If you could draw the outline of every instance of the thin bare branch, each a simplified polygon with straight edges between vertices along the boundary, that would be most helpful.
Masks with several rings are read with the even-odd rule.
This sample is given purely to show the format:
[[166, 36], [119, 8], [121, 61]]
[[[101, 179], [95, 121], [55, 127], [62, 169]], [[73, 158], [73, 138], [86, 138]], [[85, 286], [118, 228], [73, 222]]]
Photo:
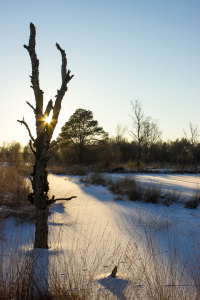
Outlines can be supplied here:
[[27, 101], [26, 102], [33, 110], [35, 114], [35, 108]]
[[35, 42], [36, 35], [36, 31], [35, 27], [33, 23], [30, 23], [30, 35], [29, 44], [28, 46], [24, 45], [24, 47], [29, 53], [31, 59], [32, 69], [32, 74], [31, 79], [32, 87], [34, 91], [36, 104], [35, 112], [36, 118], [36, 127], [37, 133], [40, 133], [41, 129], [40, 125], [41, 123], [41, 115], [43, 115], [43, 92], [40, 88], [39, 81], [39, 61], [37, 57], [35, 49], [36, 41]]
[[62, 76], [62, 85], [65, 81], [66, 75], [67, 61], [65, 52], [60, 46], [57, 42], [56, 45], [57, 49], [61, 52], [62, 60], [61, 74]]
[[33, 149], [32, 140], [30, 140], [29, 143], [30, 148], [34, 155], [36, 154], [36, 151]]
[[70, 196], [72, 197], [64, 198], [60, 198], [54, 199], [54, 202], [61, 200], [69, 201], [70, 200], [74, 198], [77, 198], [77, 196]]
[[53, 156], [50, 156], [46, 157], [46, 162], [48, 162], [52, 157]]
[[54, 130], [58, 122], [58, 119], [61, 108], [61, 104], [66, 91], [67, 91], [67, 86], [68, 82], [72, 79], [74, 75], [70, 76], [70, 70], [67, 71], [67, 63], [66, 54], [64, 50], [62, 49], [58, 43], [56, 43], [56, 45], [57, 49], [61, 52], [62, 60], [61, 70], [62, 82], [60, 90], [57, 90], [57, 92], [55, 104], [53, 110], [53, 115], [52, 120], [50, 124], [51, 126], [49, 129], [49, 139], [51, 140]]
[[22, 124], [20, 125], [24, 124], [27, 129], [29, 133], [29, 135], [32, 141], [35, 142], [35, 140], [32, 135], [28, 125], [25, 121], [24, 118], [22, 121], [18, 120], [16, 120], [20, 123]]
[[51, 200], [47, 200], [47, 206], [51, 206], [50, 205], [55, 203], [57, 201], [63, 200], [68, 201], [74, 198], [77, 198], [77, 196], [72, 196], [68, 198], [57, 198], [56, 200], [54, 194]]
[[57, 49], [61, 52], [62, 58], [62, 65], [61, 69], [62, 79], [62, 85], [64, 85], [68, 83], [73, 77], [75, 75], [72, 75], [70, 76], [71, 71], [69, 69], [67, 72], [67, 61], [65, 52], [60, 46], [57, 42], [56, 45]]
[[44, 115], [46, 118], [49, 116], [50, 112], [53, 108], [53, 102], [54, 101], [50, 100], [47, 105]]
[[54, 147], [54, 146], [58, 144], [58, 141], [57, 141], [48, 148], [50, 149]]

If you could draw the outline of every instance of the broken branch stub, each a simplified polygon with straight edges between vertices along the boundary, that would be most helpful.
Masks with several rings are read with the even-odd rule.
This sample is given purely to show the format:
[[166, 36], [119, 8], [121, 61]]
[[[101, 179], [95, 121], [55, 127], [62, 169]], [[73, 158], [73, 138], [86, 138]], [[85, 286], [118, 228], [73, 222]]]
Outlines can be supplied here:
[[114, 277], [115, 279], [117, 272], [117, 267], [116, 265], [112, 271], [111, 276], [112, 277]]

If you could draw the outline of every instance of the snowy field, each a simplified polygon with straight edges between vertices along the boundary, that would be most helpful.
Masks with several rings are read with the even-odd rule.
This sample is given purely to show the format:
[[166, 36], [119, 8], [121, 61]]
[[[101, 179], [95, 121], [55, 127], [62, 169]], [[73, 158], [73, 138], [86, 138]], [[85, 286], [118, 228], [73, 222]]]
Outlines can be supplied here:
[[[146, 296], [154, 293], [152, 286], [163, 295], [170, 293], [174, 295], [171, 299], [199, 299], [196, 290], [194, 276], [199, 280], [200, 272], [200, 207], [194, 210], [185, 209], [182, 204], [174, 204], [168, 207], [158, 204], [124, 201], [114, 201], [114, 197], [105, 186], [86, 186], [80, 182], [78, 176], [58, 176], [50, 174], [49, 178], [51, 194], [60, 197], [78, 196], [77, 198], [67, 202], [61, 201], [51, 207], [52, 214], [49, 218], [49, 243], [50, 249], [44, 251], [48, 252], [48, 259], [44, 271], [47, 277], [55, 272], [60, 279], [66, 280], [66, 276], [71, 278], [70, 288], [84, 292], [88, 289], [88, 299], [152, 299]], [[165, 191], [172, 190], [180, 191], [186, 198], [199, 188], [200, 178], [195, 175], [157, 175], [133, 174], [134, 178], [143, 185], [155, 184], [160, 185]], [[21, 223], [9, 218], [5, 224], [5, 239], [4, 246], [6, 250], [11, 242], [13, 248], [16, 240], [20, 241], [19, 249], [23, 254], [32, 249], [32, 240], [34, 233], [34, 224]], [[116, 265], [118, 269], [117, 276], [114, 280], [109, 276]], [[123, 174], [112, 175], [116, 177], [127, 176]], [[176, 293], [180, 294], [183, 298], [176, 297]], [[8, 250], [4, 252], [8, 255]], [[79, 277], [79, 283], [76, 282]]]
[[185, 197], [191, 196], [195, 190], [200, 189], [200, 174], [194, 175], [164, 174], [131, 174], [133, 175], [127, 174], [114, 174], [113, 177], [117, 178], [121, 178], [128, 177], [133, 178], [137, 181], [143, 185], [156, 185], [161, 187], [163, 191], [167, 192], [168, 191], [177, 191], [179, 192]]

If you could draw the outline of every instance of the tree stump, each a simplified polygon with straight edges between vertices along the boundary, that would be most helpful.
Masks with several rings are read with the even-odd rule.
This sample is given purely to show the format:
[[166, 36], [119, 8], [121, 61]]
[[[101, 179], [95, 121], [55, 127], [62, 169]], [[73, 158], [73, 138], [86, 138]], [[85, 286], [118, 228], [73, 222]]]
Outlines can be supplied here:
[[116, 265], [112, 271], [111, 276], [115, 278], [117, 273], [117, 267]]

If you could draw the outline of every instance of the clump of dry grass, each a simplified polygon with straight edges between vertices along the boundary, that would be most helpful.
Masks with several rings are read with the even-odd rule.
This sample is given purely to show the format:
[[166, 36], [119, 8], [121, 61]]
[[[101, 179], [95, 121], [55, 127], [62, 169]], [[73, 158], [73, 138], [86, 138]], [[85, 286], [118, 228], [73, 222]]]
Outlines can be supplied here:
[[71, 289], [69, 283], [70, 279], [66, 277], [64, 280], [60, 280], [58, 269], [54, 268], [48, 270], [49, 262], [48, 254], [47, 250], [40, 249], [41, 251], [30, 250], [20, 251], [20, 248], [25, 246], [19, 234], [14, 243], [10, 243], [0, 240], [1, 247], [3, 250], [0, 254], [0, 299], [7, 300], [15, 299], [26, 300], [65, 300], [86, 300], [86, 293], [81, 293], [75, 289]]
[[100, 173], [92, 173], [90, 176], [89, 180], [91, 184], [94, 184], [106, 186], [107, 182], [106, 183], [106, 179], [104, 175]]
[[92, 173], [88, 176], [82, 176], [80, 179], [80, 181], [84, 183], [85, 185], [86, 186], [90, 184], [97, 185], [107, 186], [107, 181], [105, 176], [101, 173]]
[[185, 202], [185, 208], [194, 209], [196, 209], [200, 203], [200, 189], [196, 189], [190, 199]]
[[113, 179], [109, 178], [108, 181], [108, 186], [110, 191], [115, 194], [119, 194], [124, 195], [128, 193], [128, 191], [133, 190], [131, 189], [135, 188], [136, 184], [135, 180], [129, 177], [124, 177], [126, 178]]
[[133, 178], [129, 177], [126, 177], [121, 179], [115, 180], [110, 180], [108, 187], [111, 192], [115, 194], [122, 195], [128, 198], [129, 200], [134, 201], [141, 200], [143, 195], [142, 190], [139, 184]]
[[113, 179], [111, 177], [107, 176], [107, 178], [104, 174], [98, 173], [93, 173], [89, 175], [89, 176], [81, 178], [80, 180], [86, 184], [99, 184], [104, 186], [108, 186], [108, 188], [113, 194], [117, 195], [117, 199], [123, 198], [125, 197], [129, 200], [133, 201], [142, 200], [146, 202], [150, 202], [155, 204], [159, 202], [161, 195], [161, 187], [159, 186], [153, 185], [146, 187], [141, 187], [139, 183], [135, 181], [135, 179], [130, 177], [126, 177], [115, 179], [117, 178]]
[[17, 274], [15, 276], [11, 277], [7, 283], [0, 281], [0, 299], [5, 300], [17, 299], [24, 300], [82, 300], [87, 300], [86, 294], [80, 294], [79, 292], [71, 290], [63, 286], [56, 285], [52, 291], [48, 290], [47, 286], [43, 286], [38, 282], [43, 279], [39, 277], [37, 282], [34, 282], [31, 274], [32, 266], [28, 263], [19, 269]]
[[77, 176], [77, 175], [82, 176], [87, 175], [88, 173], [88, 169], [87, 167], [79, 166], [69, 166], [65, 168], [65, 174]]
[[133, 201], [137, 201], [137, 200], [139, 201], [143, 199], [143, 193], [141, 187], [139, 185], [135, 185], [137, 186], [133, 186], [128, 192], [127, 190], [128, 198], [129, 200]]
[[87, 175], [88, 171], [88, 169], [87, 167], [79, 166], [66, 166], [68, 167], [53, 165], [49, 167], [49, 172], [50, 172], [57, 175], [66, 174], [68, 175], [81, 176]]
[[[161, 185], [153, 184], [146, 186], [141, 186], [139, 182], [138, 182], [132, 177], [112, 178], [112, 176], [107, 176], [102, 173], [91, 173], [87, 176], [80, 177], [80, 181], [86, 185], [93, 184], [98, 185], [107, 186], [110, 191], [115, 195], [116, 195], [115, 200], [122, 200], [126, 199], [132, 201], [142, 201], [146, 203], [151, 203], [156, 204], [160, 203], [169, 206], [175, 203], [181, 203], [183, 199], [180, 192], [175, 190], [169, 191], [164, 194], [163, 190]], [[192, 196], [189, 200], [184, 202], [185, 204], [185, 208], [193, 209], [197, 208], [200, 203], [200, 190], [198, 189], [194, 191]]]
[[161, 191], [162, 193], [161, 187], [156, 185], [152, 185], [145, 187], [143, 190], [143, 195], [146, 203], [150, 203], [157, 204], [159, 202], [161, 195]]
[[169, 206], [173, 204], [174, 203], [178, 203], [180, 202], [182, 197], [181, 196], [181, 192], [175, 190], [171, 190], [173, 191], [170, 191], [166, 194], [162, 196], [161, 197], [162, 200], [163, 198], [162, 203], [163, 204], [167, 206]]
[[52, 165], [48, 167], [48, 171], [56, 175], [60, 175], [65, 174], [65, 168], [62, 166], [56, 165]]
[[1, 181], [0, 190], [0, 206], [6, 206], [7, 210], [6, 209], [1, 213], [8, 215], [17, 215], [25, 219], [30, 217], [34, 215], [35, 209], [34, 211], [34, 206], [31, 205], [27, 198], [29, 193], [31, 189], [28, 180], [24, 178], [24, 174], [28, 175], [28, 169], [30, 172], [30, 168], [23, 167], [18, 165], [13, 165], [9, 166], [0, 168], [0, 183]]
[[[183, 262], [181, 255], [171, 249], [169, 251], [166, 255], [162, 254], [162, 250], [160, 246], [156, 244], [151, 234], [150, 236], [146, 236], [146, 246], [137, 272], [135, 278], [134, 286], [132, 284], [132, 295], [133, 299], [162, 300], [193, 300], [198, 299], [199, 287], [196, 286], [194, 281], [188, 274], [188, 270], [190, 269], [190, 265], [187, 260]], [[139, 288], [134, 288], [135, 285]]]

